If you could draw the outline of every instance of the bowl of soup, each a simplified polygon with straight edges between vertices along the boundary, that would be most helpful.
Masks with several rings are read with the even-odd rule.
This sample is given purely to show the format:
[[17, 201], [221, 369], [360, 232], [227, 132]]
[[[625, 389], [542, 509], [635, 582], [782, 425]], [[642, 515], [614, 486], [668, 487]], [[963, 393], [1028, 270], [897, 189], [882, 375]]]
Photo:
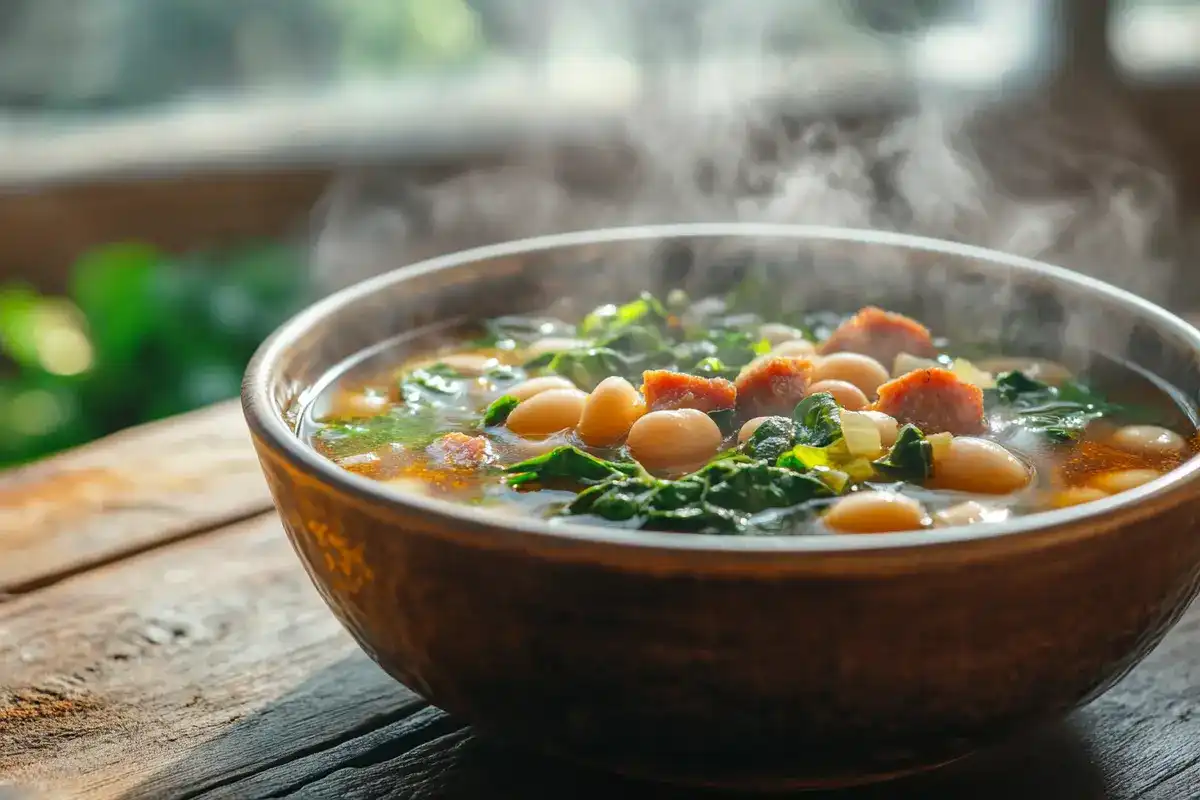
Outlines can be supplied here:
[[476, 249], [398, 269], [330, 296], [289, 321], [264, 344], [248, 369], [242, 400], [255, 445], [287, 534], [320, 594], [365, 651], [400, 682], [483, 733], [521, 746], [628, 774], [696, 785], [772, 788], [858, 784], [943, 764], [1067, 713], [1110, 687], [1155, 646], [1200, 588], [1200, 499], [1196, 461], [1200, 333], [1165, 310], [1101, 282], [1027, 259], [907, 235], [816, 227], [704, 224], [583, 232]]

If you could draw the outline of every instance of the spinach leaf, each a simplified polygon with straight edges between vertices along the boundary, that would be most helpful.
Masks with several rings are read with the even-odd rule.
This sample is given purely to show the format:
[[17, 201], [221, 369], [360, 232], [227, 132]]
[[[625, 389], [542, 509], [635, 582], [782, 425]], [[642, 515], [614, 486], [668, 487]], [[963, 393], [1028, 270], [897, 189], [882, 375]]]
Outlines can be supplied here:
[[453, 423], [448, 423], [431, 406], [419, 406], [411, 409], [399, 408], [376, 417], [326, 420], [314, 436], [314, 442], [326, 456], [335, 459], [375, 450], [389, 444], [400, 444], [422, 447], [428, 444], [440, 434], [447, 425], [453, 428]]
[[425, 405], [440, 406], [445, 405], [460, 397], [465, 392], [467, 380], [449, 365], [439, 363], [428, 367], [414, 369], [402, 378], [399, 385], [400, 396], [406, 405], [415, 406]]
[[840, 409], [832, 395], [826, 392], [817, 392], [803, 399], [794, 409], [793, 416], [796, 426], [795, 439], [797, 443], [817, 447], [826, 447], [841, 439], [843, 434], [840, 419]]
[[536, 457], [505, 467], [507, 485], [517, 487], [533, 482], [544, 484], [551, 482], [560, 482], [586, 487], [616, 477], [638, 476], [644, 474], [639, 464], [605, 461], [567, 444]]
[[669, 326], [670, 316], [663, 304], [651, 294], [644, 292], [635, 300], [620, 306], [610, 305], [601, 306], [589, 314], [581, 324], [580, 331], [584, 336], [596, 338], [611, 336], [631, 326], [640, 325], [663, 328]]
[[605, 378], [616, 375], [628, 378], [637, 376], [640, 372], [640, 364], [618, 352], [607, 348], [591, 347], [578, 350], [567, 351], [556, 354], [546, 366], [547, 370], [571, 380], [578, 387], [586, 391], [590, 391]]
[[482, 419], [482, 425], [486, 427], [499, 425], [503, 424], [514, 409], [519, 405], [520, 401], [511, 395], [504, 395], [492, 402], [487, 408]]
[[920, 484], [933, 475], [933, 463], [932, 446], [917, 427], [907, 423], [899, 431], [892, 447], [886, 455], [872, 462], [875, 469], [890, 479]]
[[776, 416], [764, 420], [742, 447], [743, 452], [750, 457], [775, 463], [783, 454], [794, 446], [796, 438], [796, 423], [790, 418]]
[[644, 355], [658, 351], [666, 351], [669, 358], [669, 344], [660, 330], [640, 325], [632, 325], [612, 335], [597, 340], [595, 347], [605, 348], [629, 355]]
[[1031, 378], [1018, 370], [997, 375], [995, 388], [984, 394], [989, 406], [1000, 406], [1015, 412], [1022, 427], [1041, 434], [1054, 441], [1063, 442], [1078, 438], [1091, 421], [1109, 415], [1125, 413], [1121, 406], [1111, 403], [1081, 383], [1069, 381], [1059, 386], [1052, 386]]
[[790, 507], [820, 497], [831, 496], [829, 488], [814, 477], [763, 463], [740, 464], [722, 460], [705, 468], [696, 476], [708, 480], [708, 487], [704, 497], [705, 501], [725, 509], [753, 514], [769, 509]]
[[755, 533], [760, 526], [755, 516], [764, 512], [795, 507], [815, 499], [832, 496], [832, 491], [818, 479], [772, 466], [760, 461], [742, 461], [724, 459], [713, 462], [695, 474], [673, 481], [660, 480], [646, 475], [639, 477], [615, 477], [583, 491], [562, 513], [567, 516], [588, 514], [615, 522], [634, 522], [637, 527], [684, 532], [734, 534]]
[[736, 368], [727, 367], [718, 357], [706, 357], [697, 362], [687, 373], [707, 377], [720, 377], [730, 380], [735, 378], [740, 370]]

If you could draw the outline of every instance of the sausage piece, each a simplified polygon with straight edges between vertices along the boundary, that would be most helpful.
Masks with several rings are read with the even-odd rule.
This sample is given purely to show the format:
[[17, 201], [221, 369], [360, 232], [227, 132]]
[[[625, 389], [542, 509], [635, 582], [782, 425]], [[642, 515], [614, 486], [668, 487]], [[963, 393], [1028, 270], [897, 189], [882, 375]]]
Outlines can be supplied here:
[[890, 415], [902, 423], [911, 423], [927, 434], [946, 432], [956, 435], [978, 434], [984, 430], [983, 392], [977, 387], [964, 382], [947, 369], [931, 368], [914, 371], [881, 385], [878, 391], [878, 399], [869, 409]]
[[486, 465], [495, 459], [489, 440], [481, 436], [472, 436], [459, 432], [451, 432], [429, 445], [427, 452], [430, 456], [448, 467], [456, 469], [476, 469]]
[[929, 330], [920, 323], [906, 316], [869, 305], [840, 325], [817, 349], [822, 354], [841, 352], [852, 352], [870, 356], [889, 368], [898, 354], [903, 352], [917, 356], [931, 358], [938, 355]]
[[665, 370], [644, 371], [642, 392], [649, 411], [683, 409], [693, 409], [706, 413], [710, 411], [733, 408], [736, 402], [737, 392], [734, 383], [722, 378], [706, 378]]
[[808, 358], [767, 357], [747, 367], [736, 381], [738, 416], [744, 419], [772, 415], [790, 415], [795, 407], [805, 396], [812, 381], [813, 364]]

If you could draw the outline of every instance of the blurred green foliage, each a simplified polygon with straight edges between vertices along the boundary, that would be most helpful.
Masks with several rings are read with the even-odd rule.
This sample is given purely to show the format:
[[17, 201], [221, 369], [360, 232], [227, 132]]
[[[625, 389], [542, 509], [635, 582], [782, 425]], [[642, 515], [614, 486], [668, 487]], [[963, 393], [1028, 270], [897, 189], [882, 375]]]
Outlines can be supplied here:
[[173, 256], [141, 243], [116, 243], [87, 252], [73, 267], [67, 297], [47, 296], [19, 283], [0, 288], [0, 467], [21, 463], [84, 442], [131, 425], [175, 414], [238, 395], [243, 368], [258, 345], [276, 326], [311, 299], [301, 252], [277, 243], [249, 243], [230, 249]]

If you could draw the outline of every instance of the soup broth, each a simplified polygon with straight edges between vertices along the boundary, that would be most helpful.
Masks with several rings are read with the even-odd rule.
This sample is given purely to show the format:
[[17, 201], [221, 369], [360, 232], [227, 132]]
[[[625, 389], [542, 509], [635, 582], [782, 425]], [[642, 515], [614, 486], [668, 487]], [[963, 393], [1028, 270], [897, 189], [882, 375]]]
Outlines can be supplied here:
[[881, 533], [983, 522], [1101, 499], [1147, 482], [1182, 463], [1196, 451], [1196, 425], [1160, 381], [1110, 361], [1095, 382], [1053, 361], [1006, 352], [964, 356], [912, 318], [871, 306], [846, 317], [819, 311], [770, 320], [740, 305], [736, 293], [693, 302], [679, 293], [599, 307], [576, 322], [540, 316], [501, 317], [452, 341], [386, 352], [336, 375], [301, 417], [300, 433], [323, 457], [393, 489], [550, 521], [685, 533], [776, 535]]

